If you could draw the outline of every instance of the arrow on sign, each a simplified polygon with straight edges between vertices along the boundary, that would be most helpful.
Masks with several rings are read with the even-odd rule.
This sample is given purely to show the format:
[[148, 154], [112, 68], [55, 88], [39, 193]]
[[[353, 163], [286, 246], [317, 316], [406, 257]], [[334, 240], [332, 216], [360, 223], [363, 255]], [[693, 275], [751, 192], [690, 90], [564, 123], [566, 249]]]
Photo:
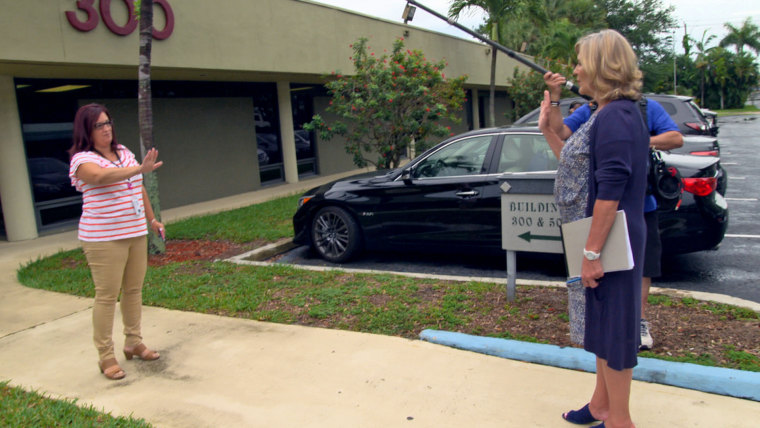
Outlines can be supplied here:
[[531, 240], [542, 240], [557, 241], [561, 241], [561, 237], [556, 236], [540, 235], [534, 235], [529, 231], [519, 235], [518, 236], [518, 237], [523, 239], [528, 242], [531, 242]]

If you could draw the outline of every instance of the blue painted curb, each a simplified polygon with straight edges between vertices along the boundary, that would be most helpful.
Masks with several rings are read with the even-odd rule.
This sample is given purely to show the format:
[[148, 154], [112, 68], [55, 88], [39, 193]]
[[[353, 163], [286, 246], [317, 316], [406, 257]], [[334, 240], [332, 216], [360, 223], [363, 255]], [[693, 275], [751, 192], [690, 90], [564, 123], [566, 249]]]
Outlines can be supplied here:
[[[760, 373], [731, 369], [668, 361], [639, 357], [637, 366], [633, 372], [633, 378], [637, 380], [674, 386], [729, 396], [760, 401]], [[499, 357], [552, 366], [589, 372], [595, 372], [596, 367], [594, 355], [581, 349], [495, 338], [476, 336], [466, 334], [428, 329], [420, 332], [420, 339], [434, 343]]]

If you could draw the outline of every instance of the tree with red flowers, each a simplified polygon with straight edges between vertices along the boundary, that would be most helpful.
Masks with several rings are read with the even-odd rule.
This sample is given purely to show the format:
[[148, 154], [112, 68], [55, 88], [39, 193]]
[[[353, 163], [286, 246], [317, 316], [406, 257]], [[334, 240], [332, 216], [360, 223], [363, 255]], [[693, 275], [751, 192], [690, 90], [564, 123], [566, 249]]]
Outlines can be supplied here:
[[372, 164], [381, 169], [398, 167], [400, 160], [412, 143], [419, 150], [426, 148], [426, 137], [452, 135], [447, 123], [456, 123], [460, 121], [456, 113], [462, 110], [465, 97], [463, 86], [466, 76], [446, 80], [443, 70], [446, 65], [445, 61], [429, 62], [421, 51], [405, 49], [403, 38], [394, 41], [392, 53], [378, 56], [368, 50], [366, 38], [362, 38], [352, 45], [355, 74], [350, 76], [333, 73], [333, 80], [325, 85], [332, 100], [326, 110], [338, 117], [334, 122], [328, 123], [319, 115], [315, 115], [310, 123], [304, 125], [304, 129], [316, 131], [321, 139], [329, 140], [338, 134], [346, 139], [346, 152], [352, 154], [355, 165], [362, 167]]

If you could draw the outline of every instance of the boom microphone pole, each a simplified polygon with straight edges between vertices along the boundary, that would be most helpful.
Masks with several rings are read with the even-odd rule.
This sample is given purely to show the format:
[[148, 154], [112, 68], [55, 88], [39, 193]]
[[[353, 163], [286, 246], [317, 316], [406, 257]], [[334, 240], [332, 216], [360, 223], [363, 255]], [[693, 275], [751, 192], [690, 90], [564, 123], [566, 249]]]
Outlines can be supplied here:
[[[537, 64], [521, 56], [514, 51], [496, 42], [491, 40], [472, 30], [458, 23], [452, 18], [448, 18], [425, 6], [414, 0], [407, 0], [407, 3], [420, 8], [438, 18], [480, 40], [488, 44], [494, 48], [506, 54], [517, 61], [544, 75], [549, 71]], [[579, 87], [568, 79], [565, 84], [565, 88], [589, 100], [590, 97], [579, 93]], [[406, 10], [404, 12], [404, 23], [412, 19], [414, 12]]]

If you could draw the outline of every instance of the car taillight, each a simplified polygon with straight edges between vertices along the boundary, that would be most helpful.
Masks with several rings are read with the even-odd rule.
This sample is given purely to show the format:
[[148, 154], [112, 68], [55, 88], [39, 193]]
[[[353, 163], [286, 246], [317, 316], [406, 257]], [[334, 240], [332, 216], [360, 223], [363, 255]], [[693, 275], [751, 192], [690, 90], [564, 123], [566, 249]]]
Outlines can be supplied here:
[[686, 122], [685, 125], [693, 129], [702, 132], [708, 131], [706, 125], [702, 123]]
[[708, 151], [700, 151], [690, 152], [691, 155], [702, 156], [712, 156], [716, 157], [719, 156], [719, 152], [716, 150], [712, 150]]
[[683, 178], [682, 181], [684, 186], [684, 190], [689, 192], [697, 196], [706, 196], [712, 193], [716, 189], [717, 185], [717, 177], [699, 177], [697, 178]]

